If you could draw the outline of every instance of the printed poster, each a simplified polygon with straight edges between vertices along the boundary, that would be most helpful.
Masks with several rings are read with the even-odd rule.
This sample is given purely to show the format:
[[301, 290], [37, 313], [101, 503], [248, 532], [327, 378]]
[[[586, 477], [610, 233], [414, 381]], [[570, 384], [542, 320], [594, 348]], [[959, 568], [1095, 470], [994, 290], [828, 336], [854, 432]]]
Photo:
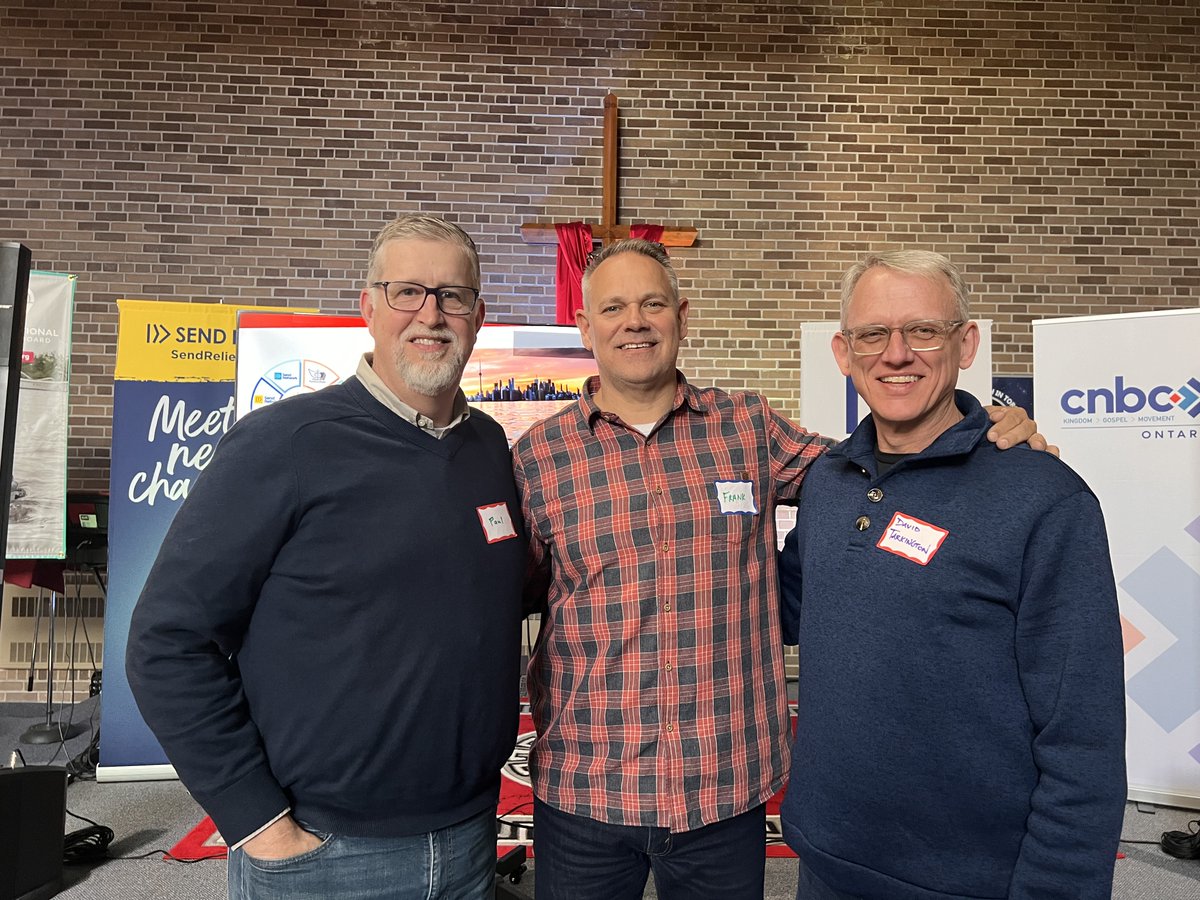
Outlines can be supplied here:
[[1117, 587], [1124, 644], [1127, 727], [1127, 769], [1130, 799], [1200, 808], [1200, 354], [1200, 309], [1033, 321], [1034, 390], [1040, 430], [1062, 449], [1063, 459], [1091, 486], [1103, 508]]
[[[485, 412], [503, 426], [510, 445], [531, 425], [579, 398], [585, 380], [598, 372], [590, 351], [584, 347], [578, 329], [573, 326], [514, 325], [485, 323], [478, 335], [460, 385], [469, 404]], [[239, 319], [239, 348], [237, 374], [237, 417], [286, 397], [311, 392], [346, 379], [355, 372], [361, 354], [372, 349], [373, 341], [362, 318], [348, 316], [279, 314], [246, 311]]]
[[20, 380], [6, 556], [10, 559], [61, 559], [65, 557], [68, 414], [71, 339], [75, 275], [36, 271], [30, 273]]
[[213, 454], [217, 443], [234, 421], [233, 387], [236, 355], [236, 322], [239, 306], [132, 300], [118, 300], [119, 324], [113, 404], [113, 430], [109, 517], [109, 580], [105, 627], [105, 677], [98, 781], [174, 775], [161, 748], [140, 716], [125, 676], [124, 660], [132, 611], [173, 516]]
[[363, 353], [372, 349], [374, 343], [361, 316], [275, 313], [248, 310], [238, 315], [239, 349], [236, 377], [236, 417], [240, 418], [250, 412], [285, 398], [315, 391], [342, 382], [355, 373]]

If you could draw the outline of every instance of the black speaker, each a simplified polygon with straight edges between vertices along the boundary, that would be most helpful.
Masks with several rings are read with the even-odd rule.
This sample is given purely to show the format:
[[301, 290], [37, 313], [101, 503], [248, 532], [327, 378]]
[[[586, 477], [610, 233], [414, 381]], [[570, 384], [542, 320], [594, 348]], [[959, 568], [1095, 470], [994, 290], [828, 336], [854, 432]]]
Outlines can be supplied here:
[[7, 547], [7, 536], [12, 485], [13, 448], [16, 429], [18, 395], [21, 375], [21, 359], [25, 336], [25, 317], [32, 252], [22, 244], [10, 242], [0, 242], [0, 563]]
[[0, 900], [45, 900], [58, 894], [63, 888], [63, 862], [67, 776], [65, 767], [29, 766], [20, 768], [0, 770]]

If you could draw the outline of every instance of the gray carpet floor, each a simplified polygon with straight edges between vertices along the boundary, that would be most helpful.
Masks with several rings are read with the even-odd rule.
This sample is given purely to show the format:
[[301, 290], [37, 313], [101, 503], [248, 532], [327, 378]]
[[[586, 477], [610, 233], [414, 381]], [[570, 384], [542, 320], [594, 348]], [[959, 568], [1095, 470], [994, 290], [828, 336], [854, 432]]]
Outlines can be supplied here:
[[[105, 860], [98, 863], [67, 866], [67, 889], [58, 896], [69, 900], [218, 900], [224, 896], [225, 862], [217, 860], [186, 864], [163, 860], [159, 852], [174, 846], [204, 815], [182, 785], [175, 781], [98, 784], [84, 779], [69, 785], [66, 804], [70, 812], [108, 826], [116, 833]], [[1163, 854], [1156, 845], [1122, 844], [1125, 858], [1116, 861], [1113, 900], [1198, 900], [1200, 896], [1200, 860], [1179, 860]], [[63, 764], [87, 748], [90, 731], [69, 740], [65, 746], [22, 744], [19, 738], [28, 726], [45, 720], [45, 707], [34, 704], [0, 704], [0, 763], [7, 763], [10, 751], [19, 749], [28, 764]], [[1196, 811], [1129, 803], [1127, 807], [1123, 838], [1156, 842], [1164, 830], [1186, 830], [1188, 821], [1200, 817]], [[765, 900], [792, 900], [795, 893], [795, 860], [768, 860]], [[76, 721], [98, 728], [97, 697], [53, 712], [57, 721]], [[529, 870], [514, 891], [533, 898], [537, 867], [531, 860]], [[65, 827], [68, 832], [87, 825], [69, 815]], [[651, 886], [645, 896], [656, 897]]]

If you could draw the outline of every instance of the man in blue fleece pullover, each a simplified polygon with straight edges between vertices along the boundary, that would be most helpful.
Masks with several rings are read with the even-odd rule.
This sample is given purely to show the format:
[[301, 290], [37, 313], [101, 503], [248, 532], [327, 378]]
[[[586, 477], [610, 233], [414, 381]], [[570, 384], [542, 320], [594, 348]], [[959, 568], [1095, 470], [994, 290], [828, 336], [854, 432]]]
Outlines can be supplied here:
[[514, 744], [518, 712], [519, 625], [526, 545], [505, 436], [498, 423], [468, 406], [458, 383], [484, 317], [476, 245], [459, 228], [432, 216], [408, 215], [388, 223], [376, 238], [359, 304], [375, 345], [346, 382], [253, 412], [231, 428], [174, 520], [133, 615], [127, 654], [129, 679], [140, 709], [184, 782], [230, 844], [228, 887], [233, 900], [420, 898], [480, 900], [493, 897], [499, 772]]
[[903, 900], [1109, 898], [1125, 798], [1122, 642], [1106, 534], [1098, 501], [1081, 478], [1049, 453], [1001, 452], [982, 438], [989, 422], [974, 397], [955, 390], [958, 370], [970, 366], [980, 341], [959, 272], [940, 254], [903, 251], [871, 255], [848, 271], [843, 284], [842, 330], [832, 342], [836, 359], [872, 411], [855, 432], [814, 464], [780, 562], [785, 634], [800, 642], [798, 727], [783, 817], [785, 839], [801, 858], [798, 898]]

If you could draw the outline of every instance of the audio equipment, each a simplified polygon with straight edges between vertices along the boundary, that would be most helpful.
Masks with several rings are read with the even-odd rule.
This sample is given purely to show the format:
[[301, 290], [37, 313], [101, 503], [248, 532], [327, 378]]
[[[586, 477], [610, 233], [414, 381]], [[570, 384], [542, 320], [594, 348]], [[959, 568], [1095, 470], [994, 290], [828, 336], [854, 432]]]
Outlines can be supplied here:
[[63, 890], [63, 862], [67, 773], [65, 768], [54, 766], [29, 766], [0, 770], [0, 900], [47, 900]]

